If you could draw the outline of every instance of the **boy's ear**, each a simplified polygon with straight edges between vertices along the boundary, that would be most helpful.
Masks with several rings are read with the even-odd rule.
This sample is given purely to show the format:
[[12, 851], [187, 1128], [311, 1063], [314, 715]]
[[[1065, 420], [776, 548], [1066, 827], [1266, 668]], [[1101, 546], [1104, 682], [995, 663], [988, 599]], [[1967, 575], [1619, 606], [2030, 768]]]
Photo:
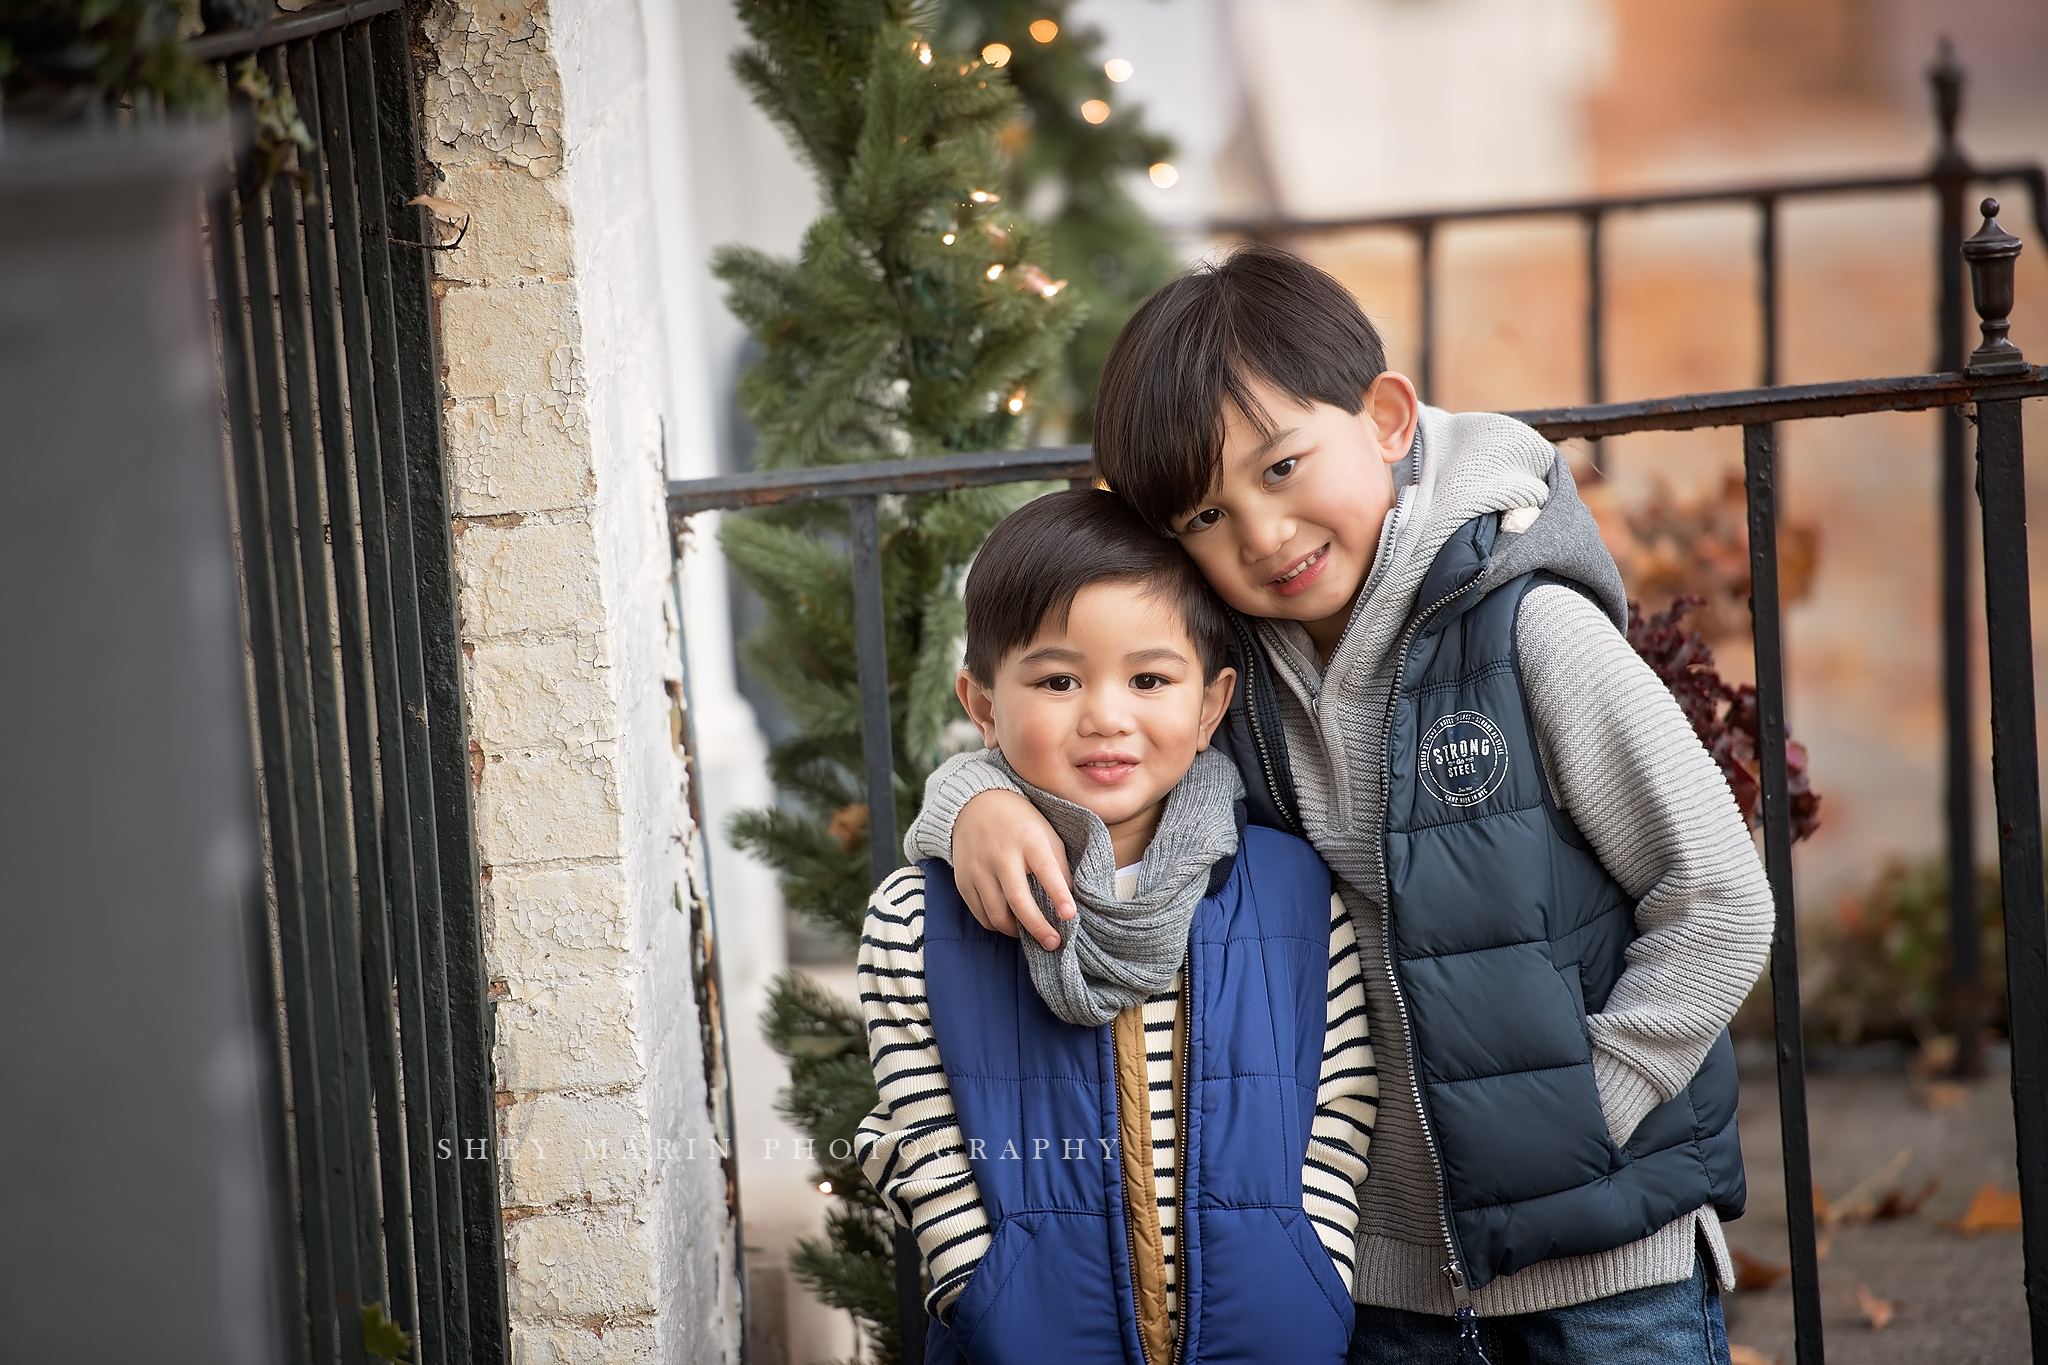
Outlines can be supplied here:
[[993, 713], [993, 696], [991, 691], [982, 687], [967, 668], [961, 668], [956, 676], [956, 693], [964, 709], [981, 734], [986, 748], [995, 749], [999, 747]]
[[1207, 749], [1214, 732], [1226, 713], [1233, 693], [1236, 676], [1234, 669], [1226, 667], [1219, 671], [1215, 679], [1205, 685], [1200, 720], [1198, 751]]
[[1408, 377], [1393, 371], [1383, 371], [1365, 392], [1362, 414], [1372, 430], [1380, 456], [1386, 464], [1392, 465], [1408, 454], [1414, 440], [1421, 404], [1416, 388]]

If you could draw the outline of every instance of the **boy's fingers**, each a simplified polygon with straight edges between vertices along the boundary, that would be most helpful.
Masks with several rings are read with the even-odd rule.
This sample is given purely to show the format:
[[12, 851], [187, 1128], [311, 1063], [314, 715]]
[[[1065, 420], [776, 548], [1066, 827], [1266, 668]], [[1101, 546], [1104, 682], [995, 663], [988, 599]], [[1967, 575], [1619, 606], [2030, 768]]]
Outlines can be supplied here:
[[1013, 875], [1005, 877], [1002, 888], [1007, 907], [1020, 932], [1029, 932], [1047, 951], [1056, 951], [1060, 944], [1060, 935], [1048, 923], [1038, 908], [1023, 871], [1020, 867]]
[[1014, 937], [1018, 935], [1017, 927], [1005, 904], [998, 898], [984, 897], [978, 884], [968, 881], [962, 881], [957, 884], [961, 895], [975, 920], [987, 930]]
[[1059, 919], [1073, 919], [1077, 913], [1069, 887], [1067, 863], [1063, 847], [1056, 843], [1048, 848], [1042, 848], [1029, 858], [1031, 872], [1038, 878]]

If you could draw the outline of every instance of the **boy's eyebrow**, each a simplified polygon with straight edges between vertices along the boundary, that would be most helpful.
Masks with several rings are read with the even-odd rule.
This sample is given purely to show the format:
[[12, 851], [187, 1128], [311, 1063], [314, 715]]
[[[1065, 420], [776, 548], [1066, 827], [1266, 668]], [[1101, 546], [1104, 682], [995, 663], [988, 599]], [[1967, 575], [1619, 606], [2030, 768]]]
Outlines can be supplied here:
[[1301, 428], [1285, 428], [1274, 431], [1269, 437], [1247, 454], [1244, 458], [1246, 462], [1252, 462], [1262, 458], [1276, 446], [1288, 438], [1298, 434]]
[[1157, 647], [1131, 652], [1125, 656], [1126, 665], [1140, 665], [1148, 663], [1187, 662], [1186, 656], [1179, 651], [1169, 647]]
[[1018, 665], [1027, 667], [1035, 664], [1051, 662], [1072, 663], [1084, 661], [1085, 657], [1081, 651], [1068, 647], [1056, 645], [1048, 645], [1032, 651], [1018, 659]]

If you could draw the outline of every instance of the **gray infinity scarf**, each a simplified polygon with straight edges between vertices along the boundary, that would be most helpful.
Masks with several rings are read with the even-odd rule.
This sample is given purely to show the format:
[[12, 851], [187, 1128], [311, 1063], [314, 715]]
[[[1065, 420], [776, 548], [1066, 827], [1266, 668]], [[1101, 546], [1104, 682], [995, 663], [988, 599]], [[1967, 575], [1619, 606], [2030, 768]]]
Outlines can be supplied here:
[[1034, 877], [1030, 884], [1040, 909], [1063, 937], [1058, 951], [1048, 951], [1029, 935], [1019, 937], [1034, 985], [1055, 1015], [1072, 1024], [1096, 1027], [1171, 985], [1184, 960], [1193, 913], [1207, 890], [1212, 865], [1237, 851], [1238, 835], [1234, 806], [1244, 792], [1235, 764], [1211, 748], [1200, 753], [1187, 775], [1169, 792], [1157, 831], [1145, 854], [1136, 896], [1120, 901], [1115, 894], [1116, 861], [1106, 824], [1091, 811], [1026, 784], [1005, 761], [1001, 766], [1035, 804], [1061, 838], [1068, 855], [1077, 916], [1065, 922], [1056, 918], [1042, 887]]

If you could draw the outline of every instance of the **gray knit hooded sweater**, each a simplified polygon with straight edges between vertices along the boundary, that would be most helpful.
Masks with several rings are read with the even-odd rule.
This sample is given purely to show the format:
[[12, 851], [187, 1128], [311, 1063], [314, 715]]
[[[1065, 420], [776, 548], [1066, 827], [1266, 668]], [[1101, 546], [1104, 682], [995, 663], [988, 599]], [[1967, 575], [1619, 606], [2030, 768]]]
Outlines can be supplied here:
[[[1452, 1313], [1439, 1238], [1440, 1185], [1414, 1102], [1410, 1041], [1388, 981], [1381, 913], [1384, 715], [1397, 661], [1392, 652], [1429, 564], [1453, 531], [1480, 514], [1505, 513], [1490, 580], [1546, 568], [1591, 588], [1599, 604], [1566, 585], [1537, 585], [1524, 596], [1517, 619], [1516, 657], [1551, 792], [1621, 887], [1636, 900], [1639, 935], [1603, 1012], [1588, 1019], [1598, 1085], [1612, 1138], [1622, 1143], [1649, 1111], [1684, 1087], [1762, 969], [1773, 919], [1770, 894], [1752, 838], [1725, 782], [1670, 695], [1622, 636], [1620, 580], [1559, 454], [1537, 432], [1505, 416], [1423, 410], [1418, 454], [1398, 471], [1399, 496], [1347, 631], [1326, 664], [1298, 623], [1259, 621], [1260, 644], [1275, 670], [1288, 757], [1308, 838], [1332, 868], [1358, 929], [1381, 1093], [1370, 1175], [1362, 1190], [1354, 1296], [1362, 1303], [1419, 1312]], [[1479, 1313], [1490, 1316], [1549, 1310], [1689, 1277], [1703, 1248], [1725, 1289], [1734, 1279], [1717, 1218], [1705, 1207], [1634, 1243], [1596, 1254], [1543, 1262], [1491, 1282], [1473, 1296]], [[953, 758], [928, 781], [925, 805], [905, 841], [910, 857], [951, 858], [951, 826], [968, 799], [1008, 782], [980, 751]]]

